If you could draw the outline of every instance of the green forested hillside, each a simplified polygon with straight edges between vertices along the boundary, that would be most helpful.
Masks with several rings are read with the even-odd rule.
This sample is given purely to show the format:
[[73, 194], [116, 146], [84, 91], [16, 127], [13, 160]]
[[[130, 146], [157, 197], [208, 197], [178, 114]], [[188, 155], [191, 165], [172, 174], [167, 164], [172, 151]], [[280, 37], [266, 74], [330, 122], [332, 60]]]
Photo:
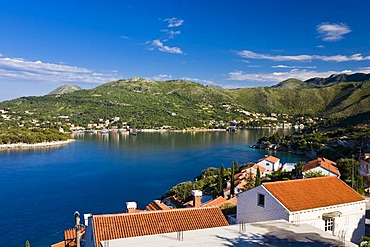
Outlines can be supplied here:
[[[369, 121], [370, 81], [356, 82], [343, 82], [331, 83], [319, 86], [306, 86], [307, 82], [295, 80], [289, 80], [281, 83], [274, 87], [243, 88], [234, 90], [202, 85], [196, 83], [180, 80], [159, 82], [136, 78], [107, 83], [89, 90], [80, 90], [65, 94], [49, 95], [38, 97], [25, 97], [0, 103], [0, 109], [9, 109], [17, 114], [18, 120], [35, 118], [41, 121], [56, 119], [60, 116], [70, 116], [71, 121], [77, 124], [96, 122], [100, 119], [108, 119], [118, 116], [123, 121], [132, 126], [147, 128], [153, 128], [167, 125], [181, 129], [189, 127], [209, 127], [212, 121], [222, 121], [227, 122], [232, 120], [249, 119], [241, 110], [263, 113], [282, 113], [292, 115], [306, 115], [330, 118], [346, 118], [359, 115], [363, 122]], [[9, 122], [2, 125], [9, 125]]]

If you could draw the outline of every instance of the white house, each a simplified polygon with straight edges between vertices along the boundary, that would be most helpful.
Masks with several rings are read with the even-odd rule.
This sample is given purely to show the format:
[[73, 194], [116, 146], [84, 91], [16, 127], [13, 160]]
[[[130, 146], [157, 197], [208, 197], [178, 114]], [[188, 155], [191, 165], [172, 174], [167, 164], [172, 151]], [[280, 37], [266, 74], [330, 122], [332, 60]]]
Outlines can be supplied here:
[[246, 223], [275, 220], [283, 219], [294, 225], [299, 225], [305, 223], [355, 243], [358, 243], [361, 237], [365, 235], [365, 220], [366, 200], [359, 194], [335, 176], [322, 177], [285, 181], [265, 183], [259, 186], [238, 195], [237, 212], [237, 223]]
[[258, 167], [260, 169], [260, 173], [261, 177], [267, 176], [265, 175], [267, 174], [266, 171], [267, 171], [266, 168], [257, 164], [252, 164], [254, 165], [251, 165], [242, 170], [242, 175], [243, 173], [244, 177], [248, 177], [250, 174], [254, 176], [256, 176], [257, 172]]
[[362, 176], [366, 176], [370, 175], [370, 153], [365, 153], [359, 158], [360, 168], [359, 166], [359, 171]]
[[340, 177], [340, 173], [336, 165], [336, 163], [328, 159], [319, 157], [319, 158], [309, 161], [307, 164], [303, 166], [302, 170], [302, 174], [304, 175], [308, 172], [320, 172], [324, 175], [329, 176], [335, 176], [339, 178]]
[[296, 165], [296, 163], [286, 163], [282, 165], [282, 171], [285, 172], [291, 172], [295, 169]]
[[258, 161], [257, 164], [260, 166], [264, 167], [268, 173], [274, 172], [278, 170], [280, 167], [280, 159], [273, 156], [270, 156], [263, 158]]

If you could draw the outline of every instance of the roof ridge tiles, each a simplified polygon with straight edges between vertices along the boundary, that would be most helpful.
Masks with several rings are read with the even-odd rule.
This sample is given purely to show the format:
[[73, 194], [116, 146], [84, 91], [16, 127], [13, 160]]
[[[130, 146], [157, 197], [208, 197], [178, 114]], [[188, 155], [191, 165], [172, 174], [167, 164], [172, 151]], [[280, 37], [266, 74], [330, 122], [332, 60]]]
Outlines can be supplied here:
[[[192, 208], [179, 208], [168, 210], [164, 210], [146, 211], [140, 212], [140, 214], [150, 214], [159, 213], [163, 213], [168, 212], [166, 213], [173, 212], [187, 210], [203, 210], [206, 208], [218, 208], [215, 206], [206, 206], [208, 207]], [[93, 215], [93, 217], [106, 217], [119, 216], [136, 215], [139, 213], [126, 213], [122, 212], [124, 213], [115, 213], [105, 214]]]

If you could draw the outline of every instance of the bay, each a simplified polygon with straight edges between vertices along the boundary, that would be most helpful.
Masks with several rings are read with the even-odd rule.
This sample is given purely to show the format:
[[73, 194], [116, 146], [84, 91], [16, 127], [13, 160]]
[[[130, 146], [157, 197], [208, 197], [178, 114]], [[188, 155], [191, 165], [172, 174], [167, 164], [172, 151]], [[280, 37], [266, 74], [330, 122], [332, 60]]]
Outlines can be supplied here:
[[160, 198], [169, 189], [181, 181], [191, 181], [206, 167], [220, 167], [222, 163], [229, 168], [232, 161], [237, 161], [241, 164], [256, 161], [268, 153], [280, 158], [282, 162], [293, 162], [307, 159], [290, 154], [249, 148], [259, 137], [277, 132], [281, 134], [289, 134], [293, 130], [287, 129], [272, 130], [268, 129], [255, 129], [230, 133], [226, 132], [148, 133], [140, 133], [136, 136], [111, 132], [107, 135], [87, 134], [76, 136], [77, 141], [66, 146], [55, 148], [27, 150], [8, 150], [0, 152], [0, 246], [24, 246], [27, 239], [33, 246], [48, 246], [63, 239], [63, 229], [72, 228], [74, 224], [74, 212], [100, 214], [126, 212], [126, 201], [136, 201], [142, 209], [154, 199]]

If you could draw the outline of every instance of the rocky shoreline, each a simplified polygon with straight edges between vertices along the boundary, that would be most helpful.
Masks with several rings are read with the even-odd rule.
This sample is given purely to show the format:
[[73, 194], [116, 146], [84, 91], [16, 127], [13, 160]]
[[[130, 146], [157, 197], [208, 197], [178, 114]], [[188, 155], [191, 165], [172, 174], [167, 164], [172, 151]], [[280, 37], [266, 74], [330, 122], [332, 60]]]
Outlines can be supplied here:
[[75, 139], [67, 139], [69, 140], [56, 141], [48, 142], [36, 143], [32, 144], [22, 143], [4, 144], [1, 144], [0, 146], [0, 150], [9, 149], [25, 149], [42, 148], [55, 147], [69, 144], [75, 141]]

